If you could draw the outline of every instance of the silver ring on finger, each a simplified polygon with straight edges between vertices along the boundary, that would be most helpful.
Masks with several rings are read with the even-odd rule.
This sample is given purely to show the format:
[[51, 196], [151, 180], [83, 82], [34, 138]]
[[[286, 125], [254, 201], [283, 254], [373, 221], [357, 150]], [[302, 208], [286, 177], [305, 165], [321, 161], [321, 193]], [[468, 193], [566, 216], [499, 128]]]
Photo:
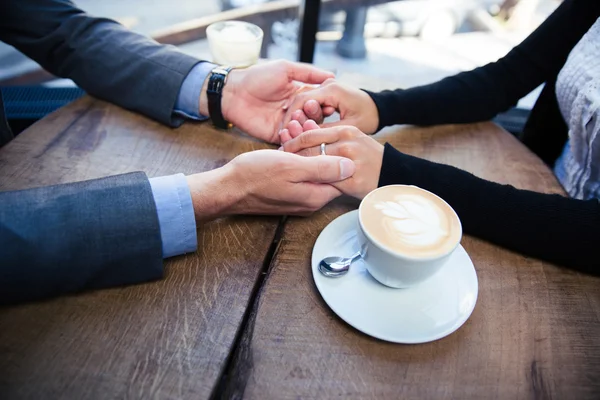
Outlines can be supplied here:
[[326, 143], [321, 143], [320, 148], [320, 154], [322, 155], [326, 155]]

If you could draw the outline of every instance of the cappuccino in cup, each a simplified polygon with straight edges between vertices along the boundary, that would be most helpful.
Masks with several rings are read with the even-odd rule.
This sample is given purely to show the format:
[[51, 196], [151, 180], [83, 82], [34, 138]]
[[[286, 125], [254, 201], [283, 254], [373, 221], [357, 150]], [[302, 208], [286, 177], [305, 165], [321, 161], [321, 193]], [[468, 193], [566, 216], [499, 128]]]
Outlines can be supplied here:
[[415, 186], [399, 185], [392, 185], [375, 189], [362, 200], [359, 210], [359, 237], [361, 244], [366, 250], [363, 258], [371, 275], [385, 285], [397, 288], [409, 287], [423, 281], [439, 270], [459, 244], [462, 236], [462, 229], [460, 221], [456, 213], [443, 199], [432, 193]]

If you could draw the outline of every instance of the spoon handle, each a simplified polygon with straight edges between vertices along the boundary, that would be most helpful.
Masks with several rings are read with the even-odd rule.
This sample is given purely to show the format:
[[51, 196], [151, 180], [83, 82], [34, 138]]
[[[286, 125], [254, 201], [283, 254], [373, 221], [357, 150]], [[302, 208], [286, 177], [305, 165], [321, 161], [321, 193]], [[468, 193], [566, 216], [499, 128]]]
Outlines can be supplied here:
[[351, 263], [353, 262], [362, 256], [362, 250], [359, 250], [350, 257], [350, 261]]

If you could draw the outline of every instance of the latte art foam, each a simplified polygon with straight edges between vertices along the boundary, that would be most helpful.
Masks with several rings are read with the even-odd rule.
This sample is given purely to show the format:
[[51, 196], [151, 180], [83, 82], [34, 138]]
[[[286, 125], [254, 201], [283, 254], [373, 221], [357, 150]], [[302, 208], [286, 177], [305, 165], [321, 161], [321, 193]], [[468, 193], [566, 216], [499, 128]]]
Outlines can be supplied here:
[[435, 205], [423, 197], [412, 195], [400, 195], [395, 197], [393, 201], [381, 201], [376, 203], [374, 207], [382, 212], [382, 224], [386, 232], [392, 240], [404, 245], [416, 247], [423, 246], [430, 246], [443, 240], [449, 236], [449, 232], [442, 228], [442, 221], [439, 214], [436, 209]]
[[405, 186], [390, 186], [372, 193], [363, 202], [361, 206], [361, 215], [363, 226], [375, 240], [391, 250], [413, 257], [429, 257], [443, 254], [451, 250], [460, 239], [461, 232], [460, 223], [456, 215], [448, 205], [436, 196], [417, 187]]

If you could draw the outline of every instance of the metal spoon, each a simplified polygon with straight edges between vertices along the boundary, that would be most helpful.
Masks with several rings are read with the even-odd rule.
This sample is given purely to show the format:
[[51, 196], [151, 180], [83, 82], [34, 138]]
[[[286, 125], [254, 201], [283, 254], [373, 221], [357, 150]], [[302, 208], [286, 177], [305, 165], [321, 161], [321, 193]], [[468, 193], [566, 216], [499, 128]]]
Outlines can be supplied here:
[[350, 257], [346, 258], [337, 256], [327, 257], [320, 261], [319, 266], [319, 271], [324, 275], [328, 277], [339, 277], [345, 275], [349, 270], [350, 265], [356, 260], [362, 256], [362, 251], [358, 251]]

